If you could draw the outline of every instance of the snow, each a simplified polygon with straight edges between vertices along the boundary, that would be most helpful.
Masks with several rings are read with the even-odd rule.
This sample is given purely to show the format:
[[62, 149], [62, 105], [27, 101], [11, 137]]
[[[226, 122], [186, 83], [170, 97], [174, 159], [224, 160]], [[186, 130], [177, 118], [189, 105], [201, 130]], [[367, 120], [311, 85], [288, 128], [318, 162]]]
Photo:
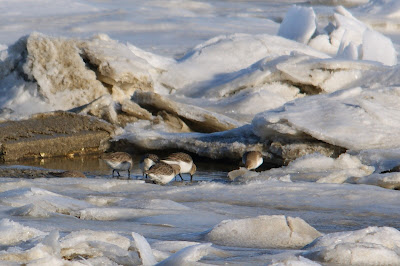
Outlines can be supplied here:
[[[88, 173], [89, 179], [39, 179], [0, 178], [0, 260], [6, 264], [51, 265], [171, 265], [224, 264], [317, 265], [331, 264], [354, 265], [400, 264], [398, 207], [400, 182], [399, 90], [400, 6], [396, 0], [286, 1], [89, 1], [7, 0], [0, 3], [0, 77], [0, 120], [21, 119], [36, 113], [63, 109], [100, 117], [120, 127], [112, 141], [119, 141], [136, 153], [149, 151], [163, 155], [171, 150], [182, 150], [194, 155], [198, 169], [193, 182], [172, 182], [164, 187], [144, 181], [135, 161], [131, 180], [111, 179], [107, 172]], [[265, 163], [256, 172], [240, 168], [240, 157], [246, 150], [263, 150]], [[214, 170], [214, 163], [223, 165], [223, 169]]]

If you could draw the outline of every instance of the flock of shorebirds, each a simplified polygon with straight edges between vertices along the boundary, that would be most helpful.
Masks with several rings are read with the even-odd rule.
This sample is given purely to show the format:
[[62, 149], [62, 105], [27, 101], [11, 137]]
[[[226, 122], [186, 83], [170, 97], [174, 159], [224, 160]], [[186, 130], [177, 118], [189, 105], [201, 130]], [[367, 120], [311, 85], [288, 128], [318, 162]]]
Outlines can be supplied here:
[[[171, 154], [165, 158], [161, 159], [155, 154], [145, 154], [141, 159], [139, 165], [140, 168], [144, 177], [150, 179], [153, 183], [160, 184], [167, 184], [179, 175], [182, 181], [184, 180], [181, 174], [185, 174], [186, 173], [190, 175], [190, 181], [193, 182], [193, 176], [196, 172], [197, 168], [192, 158], [188, 153], [181, 152]], [[128, 171], [128, 177], [130, 177], [130, 171], [133, 165], [133, 160], [131, 154], [124, 152], [114, 152], [112, 153], [106, 153], [101, 157], [112, 170], [112, 177], [114, 177], [115, 171], [119, 177], [120, 175], [119, 171]], [[259, 167], [263, 162], [263, 155], [258, 151], [248, 151], [243, 154], [242, 159], [245, 168], [249, 170], [253, 170]]]

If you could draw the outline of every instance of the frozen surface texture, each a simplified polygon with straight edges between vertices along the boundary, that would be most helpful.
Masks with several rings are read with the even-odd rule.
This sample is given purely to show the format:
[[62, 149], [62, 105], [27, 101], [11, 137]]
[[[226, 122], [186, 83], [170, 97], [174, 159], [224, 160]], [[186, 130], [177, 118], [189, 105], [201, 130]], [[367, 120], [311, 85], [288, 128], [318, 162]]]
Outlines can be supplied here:
[[[399, 122], [400, 69], [398, 65], [400, 42], [400, 4], [397, 0], [223, 1], [174, 1], [2, 0], [0, 4], [0, 114], [2, 133], [0, 156], [15, 157], [32, 146], [37, 147], [28, 155], [37, 159], [38, 168], [16, 165], [0, 167], [0, 264], [59, 265], [298, 265], [399, 265], [399, 242], [400, 134]], [[175, 181], [163, 186], [153, 184], [143, 178], [135, 160], [130, 179], [112, 179], [95, 158], [90, 163], [73, 157], [92, 150], [80, 147], [94, 142], [104, 148], [130, 151], [134, 157], [150, 152], [163, 156], [172, 151], [184, 151], [192, 154], [198, 169], [193, 182]], [[240, 158], [248, 150], [262, 151], [264, 163], [254, 171], [241, 168]], [[72, 149], [55, 169], [48, 163], [49, 152], [75, 147], [66, 139], [70, 136], [77, 137], [79, 150]], [[70, 166], [91, 169], [83, 173], [89, 178], [56, 177], [48, 172], [63, 173]], [[46, 124], [35, 118], [49, 118], [55, 112], [78, 118], [77, 124], [66, 118]], [[101, 131], [99, 139], [114, 137], [111, 147], [77, 129]], [[107, 121], [105, 129], [98, 125], [99, 119]]]
[[321, 235], [318, 231], [313, 228], [300, 218], [296, 218], [281, 216], [258, 216], [260, 217], [238, 220], [229, 220], [223, 221], [211, 230], [211, 232], [207, 234], [207, 239], [217, 244], [232, 246], [238, 246], [250, 248], [300, 248], [313, 241], [313, 240]]

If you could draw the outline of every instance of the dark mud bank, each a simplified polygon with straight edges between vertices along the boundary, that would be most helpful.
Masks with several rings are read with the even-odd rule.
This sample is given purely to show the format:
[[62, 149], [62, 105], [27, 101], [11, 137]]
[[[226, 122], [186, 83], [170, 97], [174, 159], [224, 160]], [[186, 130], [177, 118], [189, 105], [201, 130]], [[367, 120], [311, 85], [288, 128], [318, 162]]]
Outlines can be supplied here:
[[0, 161], [5, 162], [16, 161], [20, 160], [61, 156], [69, 156], [93, 154], [104, 152], [109, 146], [109, 142], [115, 132], [116, 127], [109, 123], [91, 116], [81, 115], [73, 113], [61, 111], [39, 114], [31, 117], [30, 119], [18, 121], [8, 121], [0, 124]]

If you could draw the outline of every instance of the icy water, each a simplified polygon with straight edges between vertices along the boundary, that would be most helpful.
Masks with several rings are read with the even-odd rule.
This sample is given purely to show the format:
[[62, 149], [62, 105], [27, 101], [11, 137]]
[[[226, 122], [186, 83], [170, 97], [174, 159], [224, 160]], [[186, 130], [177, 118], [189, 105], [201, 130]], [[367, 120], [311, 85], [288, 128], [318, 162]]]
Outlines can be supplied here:
[[[112, 173], [110, 169], [104, 161], [97, 155], [88, 155], [86, 156], [79, 156], [71, 158], [61, 157], [56, 157], [33, 160], [23, 160], [18, 162], [17, 165], [29, 166], [53, 170], [69, 170], [80, 171], [90, 178], [111, 178]], [[196, 161], [197, 171], [194, 178], [195, 180], [200, 181], [228, 182], [227, 173], [235, 169], [240, 166], [240, 161], [226, 163], [222, 160], [213, 161], [206, 158], [200, 158], [200, 160]], [[140, 160], [143, 155], [144, 154], [132, 155], [134, 164], [131, 170], [131, 179], [142, 179], [142, 173], [139, 167]], [[259, 168], [259, 171], [271, 168], [268, 164]], [[121, 178], [127, 178], [127, 171], [121, 171]], [[10, 162], [3, 165], [11, 166], [15, 165], [15, 162]], [[190, 180], [188, 175], [184, 175], [185, 180]]]
[[[238, 201], [236, 196], [232, 198], [228, 196], [224, 198], [222, 194], [217, 194], [210, 198], [207, 192], [203, 198], [197, 194], [194, 200], [213, 205], [217, 203], [224, 205], [223, 210], [240, 216], [249, 217], [260, 215], [284, 215], [296, 217], [307, 217], [309, 223], [316, 227], [316, 229], [324, 233], [355, 230], [370, 226], [388, 226], [400, 229], [400, 221], [397, 209], [394, 213], [382, 214], [379, 206], [366, 206], [362, 209], [356, 208], [357, 203], [351, 201], [360, 200], [361, 194], [376, 190], [376, 195], [387, 192], [398, 198], [398, 191], [389, 190], [373, 186], [345, 184], [320, 184], [312, 182], [303, 182], [289, 183], [272, 180], [258, 184], [232, 182], [227, 176], [228, 172], [238, 168], [242, 164], [238, 161], [234, 162], [215, 161], [201, 157], [196, 163], [198, 168], [192, 183], [188, 174], [183, 174], [184, 181], [180, 181], [179, 175], [175, 180], [164, 186], [152, 184], [142, 184], [147, 181], [143, 178], [139, 165], [139, 161], [143, 154], [133, 155], [134, 165], [131, 171], [131, 175], [129, 179], [126, 171], [121, 171], [121, 177], [111, 176], [111, 170], [97, 155], [91, 156], [80, 156], [73, 158], [49, 158], [38, 160], [30, 160], [18, 162], [19, 165], [52, 170], [74, 170], [83, 172], [89, 179], [76, 179], [76, 183], [85, 182], [95, 182], [97, 187], [111, 182], [131, 184], [133, 187], [136, 182], [146, 186], [151, 186], [153, 191], [161, 190], [168, 194], [169, 192], [174, 193], [181, 188], [186, 192], [197, 189], [202, 190], [215, 185], [221, 193], [225, 190], [231, 190], [243, 195], [243, 199]], [[273, 194], [262, 195], [266, 201], [257, 198], [257, 192], [248, 191], [249, 187], [257, 187], [261, 190], [265, 189], [272, 190], [281, 187], [283, 191], [271, 191], [279, 197], [282, 201], [270, 198]], [[264, 163], [256, 172], [264, 171], [273, 167]], [[372, 203], [378, 203], [379, 199], [374, 199], [374, 192], [367, 196]], [[106, 191], [99, 189], [98, 193], [104, 196], [112, 196]], [[190, 203], [192, 200], [181, 199], [176, 202]], [[115, 191], [119, 194], [130, 197], [125, 191]], [[330, 196], [332, 200], [332, 205], [322, 205], [329, 201]], [[340, 195], [345, 195], [344, 201], [339, 200]], [[295, 197], [308, 197], [298, 201]], [[57, 183], [57, 177], [55, 179], [49, 183]], [[318, 203], [319, 196], [324, 200]], [[193, 241], [192, 236], [185, 239]], [[141, 189], [140, 193], [145, 193], [145, 189]], [[149, 198], [158, 198], [155, 194]], [[191, 197], [182, 194], [182, 198]], [[246, 192], [250, 194], [246, 200]], [[14, 166], [8, 162], [7, 166]], [[239, 190], [243, 186], [243, 193]], [[38, 179], [41, 184], [44, 180]], [[229, 212], [226, 208], [232, 208]], [[221, 195], [221, 199], [217, 196]]]
[[[283, 215], [287, 217], [300, 217], [317, 230], [324, 234], [364, 229], [370, 226], [386, 226], [400, 229], [400, 222], [398, 208], [399, 192], [368, 185], [336, 184], [321, 184], [313, 182], [283, 182], [275, 179], [245, 183], [231, 182], [226, 178], [227, 172], [237, 167], [236, 163], [229, 163], [206, 161], [198, 161], [198, 171], [194, 178], [195, 182], [172, 182], [164, 186], [147, 183], [143, 180], [138, 165], [141, 156], [136, 156], [131, 180], [126, 178], [126, 172], [121, 172], [123, 178], [112, 178], [110, 169], [97, 157], [56, 158], [37, 161], [26, 161], [20, 164], [43, 168], [63, 170], [78, 170], [84, 172], [89, 178], [42, 178], [32, 179], [10, 178], [0, 178], [0, 215], [22, 225], [45, 232], [58, 231], [61, 239], [67, 238], [72, 231], [91, 235], [95, 239], [100, 238], [101, 232], [116, 233], [122, 237], [131, 238], [131, 233], [135, 232], [145, 236], [159, 260], [166, 257], [169, 252], [176, 252], [186, 246], [198, 243], [208, 243], [207, 233], [221, 221], [243, 219], [265, 215]], [[239, 239], [238, 245], [223, 245], [212, 243], [218, 252], [211, 252], [201, 259], [201, 263], [237, 265], [264, 265], [287, 258], [294, 254], [305, 254], [306, 250], [270, 248], [241, 247], [242, 244], [248, 245], [262, 234], [264, 229], [260, 226], [259, 232], [246, 239]], [[25, 250], [33, 246], [37, 242], [33, 239], [18, 245]], [[8, 220], [2, 220], [0, 230], [11, 230], [6, 224]], [[236, 234], [238, 229], [223, 234], [228, 237]], [[119, 253], [115, 251], [112, 256], [116, 262]], [[168, 253], [161, 255], [154, 250], [161, 250]], [[83, 254], [92, 254], [87, 251], [78, 250]], [[5, 244], [4, 249], [12, 253]]]
[[[143, 181], [138, 165], [140, 155], [136, 156], [131, 179], [111, 177], [111, 170], [97, 157], [58, 158], [19, 162], [21, 168], [28, 166], [59, 170], [80, 170], [89, 178], [0, 178], [0, 260], [11, 264], [50, 265], [151, 265], [162, 262], [166, 265], [196, 265], [200, 263], [238, 265], [295, 265], [299, 260], [301, 265], [400, 265], [400, 193], [400, 176], [398, 172], [386, 172], [400, 164], [400, 140], [399, 35], [400, 4], [397, 0], [321, 1], [161, 1], [91, 1], [3, 0], [0, 5], [2, 12], [0, 32], [0, 91], [1, 119], [22, 119], [34, 113], [72, 109], [100, 99], [99, 116], [116, 123], [115, 114], [132, 103], [132, 93], [139, 94], [134, 100], [140, 106], [140, 93], [134, 90], [137, 80], [151, 81], [148, 89], [169, 100], [182, 119], [202, 126], [205, 116], [224, 125], [227, 121], [236, 129], [214, 134], [194, 133], [170, 133], [177, 130], [151, 113], [150, 118], [126, 125], [115, 137], [146, 150], [180, 149], [211, 158], [231, 158], [253, 147], [253, 138], [272, 145], [268, 151], [279, 157], [292, 160], [288, 166], [269, 170], [267, 166], [245, 174], [241, 180], [229, 181], [226, 174], [239, 166], [239, 162], [215, 161], [196, 158], [198, 169], [193, 182], [172, 182], [164, 186]], [[331, 144], [343, 151], [339, 158], [329, 157]], [[132, 90], [120, 90], [126, 76], [131, 77]], [[25, 34], [30, 34], [25, 41], [12, 45]], [[86, 90], [75, 90], [88, 84], [94, 85]], [[329, 143], [326, 149], [314, 144]], [[104, 76], [99, 80], [95, 68]], [[95, 65], [86, 68], [89, 61]], [[347, 7], [335, 6], [337, 2]], [[146, 239], [138, 239], [136, 233]]]

